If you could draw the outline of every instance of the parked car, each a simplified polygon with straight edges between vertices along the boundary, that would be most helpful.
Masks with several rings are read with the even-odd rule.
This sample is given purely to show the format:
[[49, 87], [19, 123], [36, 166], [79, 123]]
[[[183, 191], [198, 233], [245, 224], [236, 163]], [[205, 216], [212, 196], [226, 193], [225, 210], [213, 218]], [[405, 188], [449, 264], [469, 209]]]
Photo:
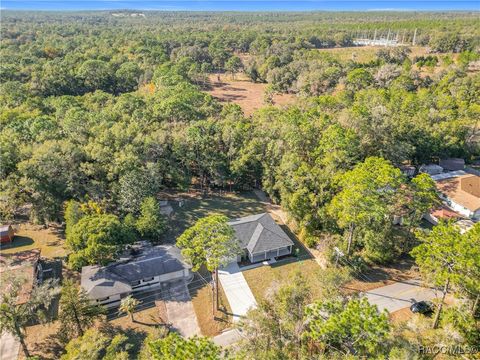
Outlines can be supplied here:
[[425, 301], [414, 302], [410, 307], [410, 310], [414, 313], [427, 314], [433, 312], [433, 305], [431, 302]]

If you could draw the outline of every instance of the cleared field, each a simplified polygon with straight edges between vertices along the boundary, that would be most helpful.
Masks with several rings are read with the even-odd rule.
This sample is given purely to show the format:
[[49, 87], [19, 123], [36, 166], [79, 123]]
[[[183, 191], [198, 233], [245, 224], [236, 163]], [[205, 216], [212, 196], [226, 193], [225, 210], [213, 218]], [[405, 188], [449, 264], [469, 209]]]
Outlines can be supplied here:
[[[231, 75], [222, 74], [220, 77], [220, 82], [216, 74], [209, 77], [210, 85], [210, 89], [206, 91], [211, 95], [223, 102], [232, 102], [239, 105], [247, 116], [251, 115], [256, 110], [265, 106], [264, 99], [264, 92], [267, 84], [259, 83], [253, 83], [245, 78], [243, 78], [239, 75], [234, 79], [232, 79]], [[283, 106], [291, 104], [295, 101], [295, 96], [290, 94], [275, 94], [273, 97], [274, 106]]]
[[[338, 56], [340, 60], [346, 61], [352, 59], [352, 56], [356, 56], [355, 60], [363, 62], [364, 61], [369, 61], [374, 59], [376, 52], [382, 49], [384, 49], [387, 47], [377, 46], [361, 46], [357, 47], [347, 47], [343, 48], [323, 49], [318, 50], [323, 51], [329, 52], [336, 56]], [[420, 47], [410, 47], [411, 51], [410, 57], [422, 56], [427, 54], [427, 47]]]
[[168, 233], [165, 237], [167, 241], [174, 241], [186, 229], [191, 226], [199, 219], [214, 214], [221, 214], [231, 218], [235, 218], [265, 212], [263, 205], [252, 192], [245, 192], [243, 193], [228, 193], [220, 195], [201, 195], [197, 193], [186, 193], [176, 194], [177, 197], [183, 199], [183, 206], [179, 207], [177, 202], [173, 202], [172, 206], [174, 210], [172, 214]]
[[[329, 53], [336, 57], [339, 60], [343, 62], [347, 61], [352, 60], [359, 62], [367, 62], [375, 60], [377, 51], [382, 49], [386, 49], [386, 47], [378, 46], [359, 46], [355, 47], [332, 48], [322, 49], [318, 49], [319, 52], [324, 52]], [[421, 56], [429, 55], [427, 47], [415, 46], [410, 46], [411, 53], [410, 54], [410, 58], [413, 59], [414, 57]], [[430, 54], [440, 58], [443, 56], [448, 55], [455, 59], [458, 55], [449, 53], [447, 54]]]
[[27, 250], [40, 249], [42, 257], [53, 258], [66, 256], [68, 253], [62, 233], [59, 229], [51, 228], [45, 229], [39, 226], [28, 224], [21, 224], [16, 226], [15, 236], [12, 244], [4, 245], [0, 248], [0, 254], [9, 254]]

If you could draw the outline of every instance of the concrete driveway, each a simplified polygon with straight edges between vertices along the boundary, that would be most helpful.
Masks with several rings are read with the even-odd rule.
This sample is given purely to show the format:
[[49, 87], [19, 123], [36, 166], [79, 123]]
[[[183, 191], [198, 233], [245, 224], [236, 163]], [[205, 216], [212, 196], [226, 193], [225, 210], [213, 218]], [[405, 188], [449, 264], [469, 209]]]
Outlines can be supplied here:
[[196, 335], [201, 335], [200, 329], [198, 323], [189, 292], [185, 280], [180, 280], [168, 285], [169, 287], [164, 298], [168, 321], [176, 331], [185, 337], [190, 337]]
[[249, 309], [256, 307], [256, 300], [237, 263], [233, 262], [223, 269], [219, 270], [219, 280], [225, 293], [231, 308], [233, 315], [233, 321], [239, 321], [241, 317], [245, 316]]
[[20, 345], [19, 341], [9, 333], [2, 333], [0, 339], [0, 360], [17, 360]]
[[420, 280], [411, 280], [407, 281], [397, 282], [394, 284], [385, 286], [371, 290], [362, 293], [368, 300], [371, 304], [375, 304], [380, 311], [386, 310], [391, 313], [410, 306], [413, 302], [425, 300], [426, 301], [434, 299], [440, 295], [440, 291], [430, 288], [422, 286]]
[[229, 329], [218, 335], [213, 338], [213, 342], [218, 346], [227, 347], [241, 340], [242, 337], [238, 329], [234, 328], [235, 329]]

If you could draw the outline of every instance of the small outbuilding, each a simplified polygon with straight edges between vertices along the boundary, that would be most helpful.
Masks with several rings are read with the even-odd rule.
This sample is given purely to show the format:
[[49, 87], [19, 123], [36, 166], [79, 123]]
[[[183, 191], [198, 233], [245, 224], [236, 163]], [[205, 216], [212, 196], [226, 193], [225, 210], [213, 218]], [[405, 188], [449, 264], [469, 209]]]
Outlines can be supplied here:
[[10, 243], [13, 241], [14, 235], [14, 230], [12, 226], [10, 225], [0, 226], [0, 242], [1, 244]]

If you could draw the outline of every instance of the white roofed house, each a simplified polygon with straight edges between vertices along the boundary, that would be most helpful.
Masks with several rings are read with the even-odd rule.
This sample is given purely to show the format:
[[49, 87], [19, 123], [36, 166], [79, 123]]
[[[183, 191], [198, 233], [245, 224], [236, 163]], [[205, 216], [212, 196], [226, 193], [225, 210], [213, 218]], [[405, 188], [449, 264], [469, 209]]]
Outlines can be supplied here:
[[244, 253], [237, 258], [237, 261], [248, 260], [253, 263], [291, 254], [294, 244], [289, 237], [268, 213], [263, 213], [240, 218], [230, 221], [229, 225], [234, 229], [236, 238], [237, 238]]
[[118, 306], [121, 299], [132, 293], [159, 288], [162, 284], [184, 279], [188, 281], [192, 279], [191, 267], [184, 261], [179, 249], [174, 246], [165, 245], [155, 246], [143, 245], [135, 245], [130, 251], [131, 253], [118, 261], [106, 266], [86, 266], [82, 268], [81, 281], [81, 285], [87, 293], [90, 298], [98, 303], [107, 307], [111, 307]]

